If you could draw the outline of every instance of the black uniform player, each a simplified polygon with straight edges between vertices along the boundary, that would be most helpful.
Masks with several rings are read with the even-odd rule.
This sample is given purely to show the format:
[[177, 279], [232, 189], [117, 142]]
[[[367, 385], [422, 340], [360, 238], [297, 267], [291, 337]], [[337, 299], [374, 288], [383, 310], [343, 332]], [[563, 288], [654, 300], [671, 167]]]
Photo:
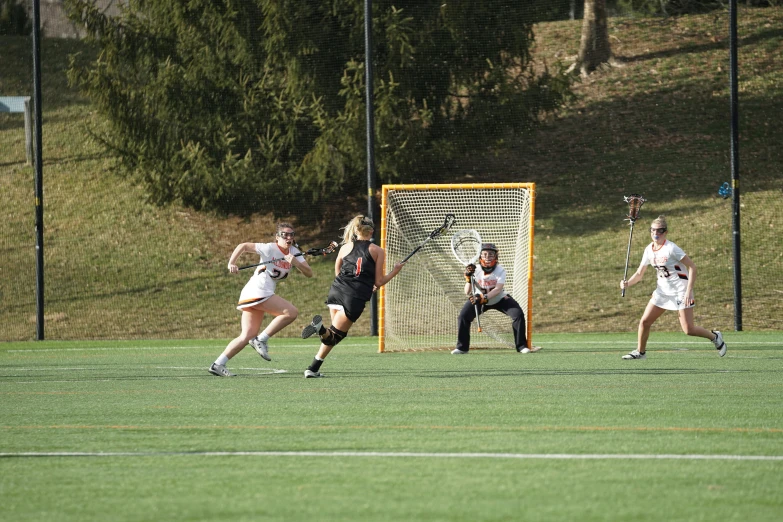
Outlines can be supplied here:
[[344, 229], [342, 245], [335, 263], [335, 278], [330, 288], [326, 303], [330, 309], [331, 325], [328, 329], [323, 326], [321, 316], [314, 316], [312, 323], [303, 329], [302, 338], [308, 338], [317, 333], [321, 340], [321, 346], [311, 365], [304, 372], [305, 378], [315, 378], [324, 376], [319, 371], [324, 360], [334, 346], [345, 338], [350, 327], [359, 319], [374, 291], [387, 283], [400, 272], [404, 263], [397, 263], [389, 274], [383, 274], [386, 253], [383, 249], [371, 242], [375, 224], [369, 218], [360, 215], [355, 217]]

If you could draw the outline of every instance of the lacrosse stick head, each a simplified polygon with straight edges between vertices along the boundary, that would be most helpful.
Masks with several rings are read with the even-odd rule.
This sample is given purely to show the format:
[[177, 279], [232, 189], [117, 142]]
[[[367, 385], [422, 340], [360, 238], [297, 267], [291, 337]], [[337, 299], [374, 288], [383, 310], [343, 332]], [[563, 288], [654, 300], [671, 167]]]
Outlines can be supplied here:
[[313, 248], [308, 250], [305, 254], [312, 256], [323, 255], [327, 255], [335, 251], [335, 249], [340, 245], [335, 241], [331, 241], [327, 247], [321, 248]]
[[638, 219], [642, 205], [647, 201], [639, 194], [632, 194], [629, 196], [624, 197], [624, 201], [629, 204], [629, 212], [626, 218], [632, 225]]
[[478, 232], [472, 229], [456, 231], [451, 240], [452, 251], [458, 262], [465, 266], [476, 263], [480, 256], [482, 243], [481, 238]]
[[435, 238], [441, 236], [445, 234], [450, 230], [454, 223], [455, 223], [456, 219], [454, 214], [446, 214], [443, 225], [439, 228], [435, 230], [430, 234], [430, 238]]

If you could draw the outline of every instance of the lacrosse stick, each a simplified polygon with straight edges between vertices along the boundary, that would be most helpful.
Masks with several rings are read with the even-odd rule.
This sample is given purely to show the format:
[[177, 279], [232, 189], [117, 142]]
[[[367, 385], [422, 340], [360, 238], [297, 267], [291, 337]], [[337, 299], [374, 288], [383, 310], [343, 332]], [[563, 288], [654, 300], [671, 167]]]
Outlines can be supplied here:
[[[337, 242], [331, 241], [327, 247], [321, 248], [312, 248], [306, 251], [295, 254], [296, 257], [301, 257], [306, 255], [311, 256], [327, 255], [331, 253], [339, 246]], [[272, 264], [287, 259], [284, 257], [282, 258], [276, 258], [255, 264], [239, 267], [239, 271], [264, 265]], [[265, 266], [262, 270], [266, 270]]]
[[425, 245], [431, 240], [435, 238], [445, 234], [453, 225], [455, 221], [455, 217], [454, 214], [447, 214], [444, 221], [443, 225], [436, 229], [431, 232], [428, 237], [407, 256], [401, 263], [405, 263]]
[[[627, 281], [627, 275], [629, 263], [632, 237], [634, 225], [639, 216], [641, 208], [645, 201], [642, 195], [637, 194], [633, 194], [624, 198], [624, 201], [629, 204], [629, 213], [626, 218], [629, 222], [630, 227], [630, 231], [626, 257], [623, 281]], [[623, 287], [621, 297], [625, 296], [626, 288]]]
[[[452, 235], [451, 244], [452, 251], [455, 257], [462, 265], [466, 266], [477, 262], [481, 254], [481, 239], [479, 233], [474, 230], [461, 230]], [[482, 331], [478, 309], [478, 305], [474, 304], [474, 308], [476, 316], [478, 332]], [[472, 295], [477, 294], [474, 276], [471, 274], [470, 278], [471, 290]]]

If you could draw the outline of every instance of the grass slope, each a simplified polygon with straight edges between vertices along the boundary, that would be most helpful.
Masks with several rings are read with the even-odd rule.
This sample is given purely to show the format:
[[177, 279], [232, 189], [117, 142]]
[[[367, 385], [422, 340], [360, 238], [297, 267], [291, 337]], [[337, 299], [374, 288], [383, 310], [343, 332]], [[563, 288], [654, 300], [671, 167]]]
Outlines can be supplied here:
[[[628, 233], [622, 222], [626, 209], [621, 196], [640, 191], [648, 198], [634, 243], [632, 270], [646, 241], [646, 219], [665, 212], [671, 219], [671, 237], [698, 263], [698, 322], [712, 328], [733, 328], [731, 203], [716, 197], [718, 187], [730, 178], [727, 19], [726, 13], [663, 19], [611, 19], [612, 48], [623, 66], [599, 71], [576, 86], [578, 100], [533, 132], [510, 142], [510, 147], [480, 155], [475, 151], [457, 165], [433, 168], [429, 181], [535, 181], [538, 185], [533, 322], [537, 332], [633, 331], [653, 285], [651, 277], [620, 300], [617, 282], [623, 270]], [[100, 135], [103, 123], [83, 98], [67, 86], [64, 73], [70, 54], [85, 60], [91, 53], [76, 41], [47, 39], [42, 43], [43, 79], [46, 338], [53, 339], [180, 338], [226, 338], [238, 331], [238, 315], [233, 305], [245, 278], [227, 276], [224, 263], [237, 242], [270, 240], [274, 219], [266, 215], [244, 220], [200, 214], [178, 207], [159, 208], [147, 203], [142, 188], [114, 175], [114, 161], [91, 141], [87, 129]], [[743, 307], [745, 329], [783, 329], [783, 255], [780, 251], [782, 168], [783, 94], [783, 8], [740, 9], [740, 35]], [[33, 170], [25, 165], [22, 115], [0, 114], [0, 190], [4, 225], [0, 234], [0, 340], [27, 340], [35, 337], [35, 259]], [[281, 335], [295, 335], [311, 315], [324, 312], [323, 300], [333, 273], [329, 262], [320, 262], [313, 279], [294, 276], [279, 289], [299, 307], [302, 317]], [[2, 37], [0, 48], [0, 94], [29, 94], [31, 82], [30, 43], [26, 38]], [[539, 24], [535, 54], [540, 64], [566, 61], [578, 51], [580, 22]], [[305, 201], [286, 218], [297, 224], [303, 246], [318, 246], [335, 237], [347, 218], [365, 207], [345, 205], [326, 222], [314, 223]], [[671, 314], [660, 321], [659, 329], [678, 330], [676, 318]], [[356, 333], [369, 331], [369, 313], [356, 326]]]
[[635, 343], [633, 334], [541, 334], [545, 350], [525, 357], [510, 350], [486, 351], [456, 358], [443, 351], [412, 354], [376, 354], [374, 338], [348, 338], [325, 362], [326, 379], [304, 379], [301, 373], [317, 348], [314, 342], [280, 338], [270, 345], [271, 364], [247, 349], [230, 364], [239, 376], [230, 380], [212, 377], [204, 369], [224, 345], [217, 341], [29, 342], [0, 345], [0, 394], [3, 398], [0, 455], [0, 495], [6, 520], [441, 520], [778, 520], [783, 506], [783, 419], [781, 338], [779, 333], [727, 333], [728, 355], [720, 359], [709, 343], [670, 332], [652, 336], [648, 360], [624, 361], [619, 358]]

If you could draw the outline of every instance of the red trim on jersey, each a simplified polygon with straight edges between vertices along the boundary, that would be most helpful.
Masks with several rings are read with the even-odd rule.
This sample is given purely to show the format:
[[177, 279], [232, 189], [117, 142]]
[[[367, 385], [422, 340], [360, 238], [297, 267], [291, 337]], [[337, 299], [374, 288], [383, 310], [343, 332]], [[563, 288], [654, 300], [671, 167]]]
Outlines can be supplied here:
[[653, 240], [652, 245], [652, 251], [655, 252], [659, 251], [662, 247], [663, 248], [668, 240], [664, 240], [664, 242], [661, 246], [656, 249], [655, 246], [656, 244]]

